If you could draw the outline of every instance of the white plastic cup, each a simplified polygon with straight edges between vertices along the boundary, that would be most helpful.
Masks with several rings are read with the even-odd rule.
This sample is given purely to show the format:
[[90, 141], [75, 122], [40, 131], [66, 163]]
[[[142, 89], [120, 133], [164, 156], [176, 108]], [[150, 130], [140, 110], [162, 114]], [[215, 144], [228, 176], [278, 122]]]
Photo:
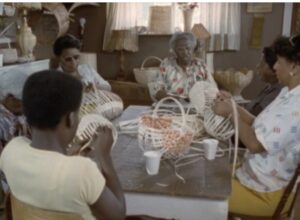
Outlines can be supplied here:
[[4, 66], [3, 65], [3, 54], [0, 54], [0, 67]]
[[205, 139], [204, 141], [203, 139], [204, 150], [205, 158], [209, 160], [213, 160], [215, 159], [218, 147], [218, 145], [219, 141], [215, 139]]
[[154, 175], [158, 174], [159, 170], [161, 155], [162, 155], [160, 151], [148, 151], [144, 153], [144, 156], [146, 160], [146, 169], [148, 174], [150, 175]]

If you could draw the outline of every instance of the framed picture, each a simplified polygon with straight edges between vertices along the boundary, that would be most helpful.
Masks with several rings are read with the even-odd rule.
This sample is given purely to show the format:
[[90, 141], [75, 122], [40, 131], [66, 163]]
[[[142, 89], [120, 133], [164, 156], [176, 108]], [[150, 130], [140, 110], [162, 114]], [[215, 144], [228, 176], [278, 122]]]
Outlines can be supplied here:
[[300, 3], [293, 3], [293, 11], [291, 25], [291, 35], [299, 34], [300, 32]]
[[272, 12], [272, 3], [247, 3], [247, 12], [250, 13], [268, 13]]

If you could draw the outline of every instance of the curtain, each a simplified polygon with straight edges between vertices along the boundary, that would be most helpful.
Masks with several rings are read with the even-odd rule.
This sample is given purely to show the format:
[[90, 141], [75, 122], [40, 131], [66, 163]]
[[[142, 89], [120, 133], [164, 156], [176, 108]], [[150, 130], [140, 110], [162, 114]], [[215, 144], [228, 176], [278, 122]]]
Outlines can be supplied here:
[[131, 37], [135, 39], [137, 39], [137, 33], [136, 29], [139, 12], [141, 7], [141, 3], [107, 3], [107, 9], [106, 24], [104, 36], [103, 49], [106, 50], [110, 51], [112, 50], [108, 46], [110, 43], [112, 35], [113, 30], [131, 30]]
[[240, 50], [240, 24], [241, 16], [240, 3], [199, 3], [199, 8], [195, 13], [193, 21], [196, 23], [202, 23], [207, 29], [211, 33], [211, 37], [208, 44], [207, 51], [234, 50]]
[[[202, 23], [209, 32], [210, 32], [211, 36], [206, 46], [208, 51], [235, 50], [240, 50], [240, 24], [241, 14], [240, 3], [198, 3], [198, 7], [194, 8], [193, 23]], [[182, 12], [179, 8], [177, 3], [107, 3], [107, 21], [105, 31], [103, 50], [107, 49], [106, 45], [108, 44], [111, 37], [112, 30], [119, 29], [129, 29], [136, 30], [135, 26], [148, 26], [149, 13], [150, 6], [155, 5], [161, 5], [172, 4], [174, 26], [172, 28], [173, 32], [183, 30], [183, 19]], [[135, 31], [133, 35], [137, 35]]]
[[[193, 24], [198, 23], [202, 23], [206, 29], [210, 32], [211, 36], [206, 48], [209, 51], [234, 50], [240, 50], [240, 28], [241, 12], [240, 3], [198, 3], [197, 7], [194, 9], [193, 20]], [[175, 25], [174, 30], [183, 30], [183, 17], [182, 12], [179, 8], [176, 2], [175, 13]]]

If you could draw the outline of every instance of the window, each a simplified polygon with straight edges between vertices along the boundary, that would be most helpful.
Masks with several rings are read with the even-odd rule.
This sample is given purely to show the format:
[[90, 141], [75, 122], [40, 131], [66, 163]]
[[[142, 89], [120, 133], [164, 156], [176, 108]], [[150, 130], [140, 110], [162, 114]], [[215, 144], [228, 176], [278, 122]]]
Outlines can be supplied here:
[[[197, 7], [193, 8], [193, 15], [192, 24], [202, 23], [210, 33], [211, 37], [209, 41], [208, 48], [210, 51], [227, 50], [225, 49], [234, 50], [238, 50], [240, 46], [240, 3], [197, 3]], [[112, 24], [111, 28], [112, 30], [127, 27], [128, 28], [137, 27], [140, 33], [149, 34], [149, 12], [151, 6], [171, 6], [171, 33], [183, 30], [183, 14], [178, 3], [146, 3], [109, 3], [110, 7], [114, 7], [117, 8], [122, 5], [123, 9], [115, 10], [108, 10], [107, 19], [118, 19], [110, 24]], [[128, 19], [130, 19], [130, 27], [128, 25]]]

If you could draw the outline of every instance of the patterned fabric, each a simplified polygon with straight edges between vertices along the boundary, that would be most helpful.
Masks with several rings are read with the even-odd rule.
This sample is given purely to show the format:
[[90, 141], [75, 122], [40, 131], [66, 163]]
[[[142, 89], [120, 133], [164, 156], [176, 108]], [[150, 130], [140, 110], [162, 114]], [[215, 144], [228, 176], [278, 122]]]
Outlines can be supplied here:
[[277, 96], [280, 92], [282, 88], [282, 86], [278, 83], [271, 85], [267, 85], [258, 95], [258, 96], [253, 99], [246, 107], [247, 110], [252, 114], [256, 116], [272, 102]]
[[17, 116], [12, 113], [6, 108], [1, 104], [0, 105], [0, 150], [2, 150], [2, 149], [6, 143], [10, 141], [13, 137], [22, 135], [29, 136], [27, 124], [24, 116]]
[[206, 67], [205, 63], [201, 60], [197, 58], [194, 58], [191, 65], [184, 70], [178, 65], [174, 56], [169, 58], [165, 58], [161, 64], [160, 68], [160, 72], [157, 74], [156, 79], [152, 82], [148, 84], [149, 89], [150, 91], [150, 95], [154, 98], [157, 92], [163, 88], [169, 93], [181, 96], [188, 97], [188, 94], [193, 85], [198, 81], [207, 80], [215, 84], [216, 84], [211, 74], [208, 73]]
[[[95, 86], [99, 89], [104, 90], [111, 91], [111, 87], [109, 83], [101, 77], [99, 73], [87, 64], [82, 64], [78, 66], [78, 72], [81, 78], [82, 83], [86, 86], [87, 86], [90, 84], [95, 84]], [[62, 71], [64, 70], [60, 67], [59, 66], [58, 70]]]
[[271, 192], [285, 188], [292, 177], [300, 160], [300, 86], [298, 86], [290, 91], [289, 91], [287, 87], [283, 88], [282, 90], [275, 100], [263, 111], [256, 118], [252, 126], [253, 126], [257, 138], [266, 150], [265, 152], [257, 154], [252, 154], [246, 151], [245, 160], [241, 168], [237, 170], [236, 175], [243, 185], [260, 192]]

